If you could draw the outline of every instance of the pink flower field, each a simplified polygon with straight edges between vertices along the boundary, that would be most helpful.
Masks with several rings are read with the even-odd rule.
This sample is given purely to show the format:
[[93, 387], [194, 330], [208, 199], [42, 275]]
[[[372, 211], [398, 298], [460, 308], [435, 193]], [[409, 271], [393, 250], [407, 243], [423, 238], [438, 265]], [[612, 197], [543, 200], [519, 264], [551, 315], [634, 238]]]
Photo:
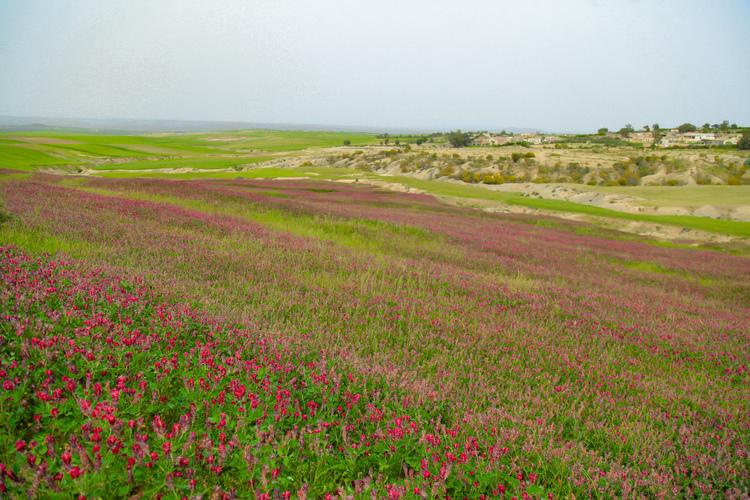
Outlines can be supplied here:
[[393, 498], [748, 497], [750, 493], [750, 257], [732, 249], [661, 243], [576, 222], [542, 216], [494, 214], [449, 205], [431, 196], [390, 192], [365, 185], [306, 180], [190, 180], [77, 178], [35, 174], [0, 181], [0, 497], [67, 498]]

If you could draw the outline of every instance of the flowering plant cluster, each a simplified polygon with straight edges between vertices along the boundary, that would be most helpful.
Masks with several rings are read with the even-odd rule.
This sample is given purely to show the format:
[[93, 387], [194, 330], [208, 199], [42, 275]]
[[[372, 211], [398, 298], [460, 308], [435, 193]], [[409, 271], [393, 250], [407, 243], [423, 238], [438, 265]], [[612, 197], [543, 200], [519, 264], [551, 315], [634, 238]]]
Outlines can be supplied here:
[[[572, 221], [520, 214], [498, 214], [451, 206], [426, 195], [392, 192], [363, 185], [301, 180], [203, 180], [78, 178], [38, 174], [0, 179], [0, 242], [14, 243], [31, 255], [55, 254], [54, 259], [37, 260], [7, 247], [0, 354], [0, 447], [3, 484], [13, 493], [118, 496], [210, 496], [235, 493], [239, 496], [412, 495], [470, 497], [493, 494], [570, 497], [748, 497], [750, 489], [750, 258], [735, 244], [696, 248], [661, 243]], [[58, 461], [47, 455], [50, 434]]]
[[0, 305], [2, 336], [0, 343], [0, 408], [5, 421], [0, 430], [0, 493], [38, 497], [61, 494], [101, 497], [190, 497], [201, 496], [274, 498], [351, 496], [462, 496], [545, 495], [535, 472], [519, 470], [505, 458], [509, 450], [491, 431], [481, 438], [456, 425], [445, 425], [438, 414], [408, 404], [349, 373], [341, 373], [310, 357], [301, 357], [245, 329], [217, 322], [189, 307], [158, 301], [143, 283], [74, 270], [64, 261], [33, 258], [11, 247], [0, 247]]

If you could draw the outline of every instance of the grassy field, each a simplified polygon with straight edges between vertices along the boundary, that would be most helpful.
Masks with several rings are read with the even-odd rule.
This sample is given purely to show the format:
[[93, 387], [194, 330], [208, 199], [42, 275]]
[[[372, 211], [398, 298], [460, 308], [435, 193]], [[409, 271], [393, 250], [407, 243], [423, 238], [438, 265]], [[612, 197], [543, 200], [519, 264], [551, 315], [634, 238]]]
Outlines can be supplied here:
[[358, 133], [294, 131], [250, 130], [222, 133], [188, 134], [115, 135], [56, 132], [0, 132], [0, 168], [29, 170], [67, 166], [76, 168], [114, 169], [179, 168], [224, 168], [259, 161], [260, 153], [289, 153], [309, 148], [341, 146], [344, 140], [361, 145], [376, 142], [375, 135]]
[[[419, 179], [407, 176], [385, 176], [348, 167], [337, 168], [316, 166], [293, 169], [261, 166], [266, 161], [300, 154], [301, 150], [313, 151], [317, 148], [340, 146], [346, 139], [354, 145], [365, 145], [377, 142], [375, 135], [354, 133], [252, 130], [245, 131], [192, 134], [112, 135], [58, 132], [0, 133], [0, 169], [31, 171], [39, 169], [55, 169], [71, 172], [88, 171], [107, 177], [131, 178], [140, 177], [181, 179], [234, 178], [307, 177], [332, 180], [357, 178], [383, 180], [422, 190], [435, 195], [467, 200], [480, 200], [556, 213], [578, 214], [618, 221], [629, 221], [682, 227], [711, 233], [744, 238], [750, 237], [750, 223], [701, 217], [628, 213], [600, 207], [557, 200], [526, 197], [516, 193], [490, 191], [471, 184]], [[708, 204], [723, 207], [734, 207], [748, 204], [750, 186], [682, 186], [678, 188], [658, 186], [610, 187], [575, 185], [582, 189], [608, 193], [628, 194], [643, 199], [643, 206], [680, 206], [693, 207]], [[250, 168], [259, 163], [260, 168]]]
[[[528, 197], [517, 193], [494, 191], [468, 184], [419, 179], [403, 176], [392, 176], [384, 177], [351, 169], [318, 167], [288, 168], [261, 168], [239, 172], [191, 172], [175, 174], [166, 173], [162, 174], [157, 173], [117, 172], [103, 176], [113, 178], [134, 178], [141, 177], [188, 180], [193, 179], [239, 179], [301, 177], [332, 180], [341, 179], [355, 180], [353, 179], [385, 181], [417, 189], [438, 196], [469, 200], [482, 200], [552, 212], [580, 214], [611, 219], [669, 225], [693, 229], [718, 234], [746, 238], [750, 238], [750, 222], [735, 221], [693, 216], [636, 214], [566, 201]], [[658, 187], [659, 192], [675, 188]], [[658, 196], [656, 190], [652, 190], [652, 196]], [[716, 190], [720, 193], [725, 190]]]
[[[446, 204], [429, 195], [392, 192], [359, 183], [332, 183], [321, 180], [366, 175], [354, 170], [309, 167], [296, 169], [258, 168], [211, 179], [192, 173], [181, 180], [166, 174], [144, 177], [1, 175], [0, 327], [0, 409], [7, 418], [0, 427], [0, 485], [7, 494], [175, 497], [241, 492], [261, 498], [338, 495], [390, 497], [522, 497], [742, 496], [749, 493], [750, 401], [750, 258], [725, 253], [657, 246], [583, 223], [523, 214], [492, 214]], [[444, 182], [389, 178], [448, 197], [506, 196], [505, 202], [543, 204], [547, 201]], [[279, 179], [284, 171], [319, 179]]]
[[351, 179], [359, 177], [366, 177], [360, 172], [352, 169], [328, 167], [314, 167], [292, 168], [269, 167], [257, 166], [258, 167], [240, 171], [218, 172], [181, 172], [177, 173], [163, 172], [122, 171], [112, 172], [104, 171], [97, 173], [97, 177], [114, 179], [123, 178], [154, 178], [178, 180], [241, 179], [300, 177], [314, 179], [336, 180], [341, 179]]
[[184, 169], [184, 168], [201, 170], [208, 169], [224, 169], [238, 167], [266, 161], [274, 157], [269, 156], [244, 156], [235, 158], [213, 157], [193, 157], [136, 161], [124, 163], [113, 163], [95, 166], [93, 170], [123, 170], [127, 172], [132, 172], [142, 170], [175, 169]]
[[274, 131], [266, 130], [256, 130], [254, 131], [243, 131], [236, 134], [226, 134], [220, 133], [189, 135], [192, 139], [215, 144], [219, 144], [238, 149], [256, 149], [264, 151], [274, 151], [278, 152], [293, 151], [316, 147], [332, 147], [341, 146], [345, 140], [349, 140], [352, 146], [373, 144], [378, 142], [373, 134], [353, 132]]

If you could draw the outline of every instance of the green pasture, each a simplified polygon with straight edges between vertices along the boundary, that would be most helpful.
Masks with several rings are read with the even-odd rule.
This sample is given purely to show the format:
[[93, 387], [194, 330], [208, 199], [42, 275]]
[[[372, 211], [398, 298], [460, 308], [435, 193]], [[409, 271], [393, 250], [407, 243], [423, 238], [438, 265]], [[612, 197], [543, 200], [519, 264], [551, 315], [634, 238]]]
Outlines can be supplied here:
[[[364, 145], [378, 142], [374, 134], [318, 131], [294, 131], [249, 130], [196, 134], [111, 135], [90, 133], [51, 131], [21, 132], [0, 132], [0, 168], [28, 170], [66, 165], [86, 166], [104, 170], [113, 169], [125, 169], [134, 170], [158, 168], [225, 168], [260, 161], [253, 154], [260, 152], [279, 153], [300, 151], [309, 148], [340, 146], [347, 140], [353, 145]], [[117, 163], [106, 162], [117, 158]]]
[[302, 177], [306, 178], [332, 180], [349, 178], [358, 173], [356, 170], [330, 167], [308, 167], [296, 169], [292, 168], [266, 167], [259, 166], [248, 170], [227, 172], [182, 172], [178, 173], [160, 172], [118, 171], [103, 171], [96, 176], [110, 178], [166, 178], [178, 180], [215, 179], [255, 179], [294, 178]]
[[200, 134], [187, 136], [206, 143], [211, 143], [237, 149], [255, 149], [274, 152], [295, 151], [317, 147], [329, 147], [342, 146], [345, 140], [349, 140], [352, 146], [375, 144], [379, 141], [374, 134], [355, 132], [302, 131], [258, 130], [249, 130], [232, 133], [219, 132], [207, 134]]
[[268, 156], [234, 157], [228, 158], [211, 156], [209, 157], [193, 157], [151, 160], [138, 161], [123, 163], [110, 163], [96, 166], [94, 169], [103, 171], [112, 170], [126, 170], [131, 171], [161, 169], [176, 169], [180, 168], [203, 169], [223, 169], [237, 167], [266, 161], [274, 157]]

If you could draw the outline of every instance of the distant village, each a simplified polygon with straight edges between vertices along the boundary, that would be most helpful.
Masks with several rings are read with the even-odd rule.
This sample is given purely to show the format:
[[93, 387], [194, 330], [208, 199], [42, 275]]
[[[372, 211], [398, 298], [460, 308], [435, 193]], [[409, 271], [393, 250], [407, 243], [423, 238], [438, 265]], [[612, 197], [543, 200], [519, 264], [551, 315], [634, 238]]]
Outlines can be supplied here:
[[[743, 134], [734, 130], [726, 131], [679, 130], [681, 128], [649, 130], [641, 130], [637, 131], [624, 129], [617, 132], [611, 132], [605, 129], [600, 129], [599, 133], [589, 136], [594, 143], [607, 139], [614, 141], [619, 140], [650, 147], [655, 144], [659, 147], [702, 146], [737, 146]], [[472, 139], [472, 144], [478, 146], [500, 146], [512, 144], [526, 144], [533, 145], [552, 144], [563, 141], [569, 141], [571, 135], [535, 133], [496, 133], [484, 132], [475, 135]]]

